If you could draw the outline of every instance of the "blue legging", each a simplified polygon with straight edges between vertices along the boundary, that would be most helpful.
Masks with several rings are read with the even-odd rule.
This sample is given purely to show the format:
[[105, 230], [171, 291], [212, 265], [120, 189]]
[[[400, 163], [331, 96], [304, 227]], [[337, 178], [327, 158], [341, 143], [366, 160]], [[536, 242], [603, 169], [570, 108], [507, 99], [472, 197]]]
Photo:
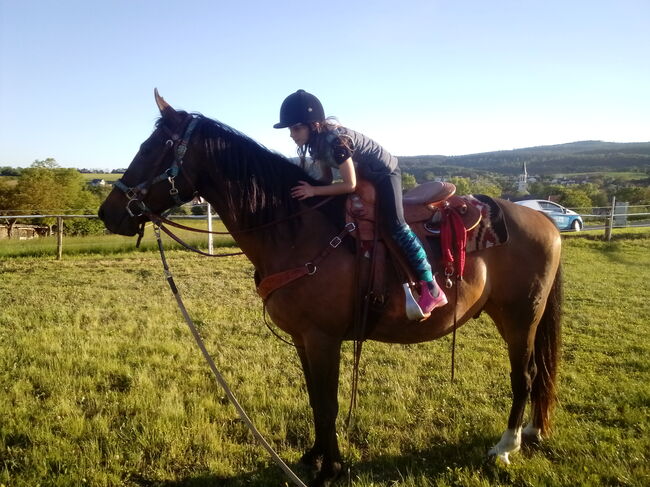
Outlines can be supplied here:
[[412, 231], [405, 221], [402, 200], [401, 172], [398, 166], [392, 173], [380, 178], [374, 182], [377, 192], [381, 217], [392, 238], [403, 251], [408, 261], [420, 280], [428, 282], [433, 282], [432, 269], [421, 243], [418, 238]]

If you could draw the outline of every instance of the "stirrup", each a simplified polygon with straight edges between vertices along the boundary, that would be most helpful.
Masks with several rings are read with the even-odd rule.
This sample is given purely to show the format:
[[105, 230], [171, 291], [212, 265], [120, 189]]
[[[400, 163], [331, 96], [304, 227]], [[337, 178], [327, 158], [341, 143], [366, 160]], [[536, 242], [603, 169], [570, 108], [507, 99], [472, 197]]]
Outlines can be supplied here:
[[410, 287], [408, 283], [403, 283], [403, 287], [405, 294], [405, 309], [406, 315], [409, 320], [415, 321], [419, 321], [426, 318], [416, 300], [413, 295]]

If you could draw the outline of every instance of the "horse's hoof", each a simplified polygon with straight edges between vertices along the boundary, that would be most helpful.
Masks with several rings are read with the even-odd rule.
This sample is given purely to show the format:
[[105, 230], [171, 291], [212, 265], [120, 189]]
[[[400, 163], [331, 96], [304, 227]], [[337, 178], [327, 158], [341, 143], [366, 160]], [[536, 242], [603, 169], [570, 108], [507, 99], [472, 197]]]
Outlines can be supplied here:
[[505, 465], [510, 465], [509, 452], [498, 452], [496, 448], [493, 448], [489, 450], [488, 455], [490, 458], [494, 458], [494, 459], [497, 463], [501, 463]]
[[515, 453], [519, 451], [521, 446], [521, 428], [514, 429], [507, 429], [502, 436], [498, 443], [488, 451], [488, 457], [494, 457], [499, 462], [501, 462], [506, 465], [510, 464], [509, 454]]
[[542, 440], [541, 436], [535, 435], [528, 435], [522, 434], [522, 444], [526, 446], [527, 447], [538, 447], [542, 444]]
[[311, 469], [315, 473], [320, 472], [322, 465], [324, 455], [311, 449], [304, 454], [300, 459], [300, 463], [305, 466]]
[[340, 462], [332, 462], [329, 466], [319, 472], [312, 482], [310, 482], [309, 487], [327, 487], [332, 485], [341, 477], [343, 472], [343, 468]]
[[522, 434], [522, 442], [529, 446], [539, 446], [542, 442], [541, 429], [533, 427], [531, 423], [523, 429]]

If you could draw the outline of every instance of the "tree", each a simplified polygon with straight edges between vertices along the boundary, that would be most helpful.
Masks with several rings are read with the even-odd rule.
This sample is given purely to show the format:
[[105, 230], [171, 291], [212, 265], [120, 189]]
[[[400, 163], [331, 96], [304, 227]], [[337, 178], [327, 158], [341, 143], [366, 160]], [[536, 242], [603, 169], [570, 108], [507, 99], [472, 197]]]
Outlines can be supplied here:
[[479, 177], [475, 180], [470, 182], [470, 194], [482, 194], [493, 197], [498, 197], [502, 195], [503, 191], [500, 185], [497, 184], [497, 183], [486, 178]]
[[56, 160], [52, 158], [47, 158], [44, 160], [35, 160], [31, 165], [32, 168], [40, 168], [53, 169], [58, 168], [60, 167]]
[[435, 177], [435, 173], [431, 171], [425, 171], [423, 176], [425, 181], [434, 181], [436, 176]]
[[402, 172], [401, 174], [402, 186], [403, 191], [405, 192], [416, 187], [418, 184], [416, 178], [411, 174], [407, 172]]
[[626, 202], [633, 204], [650, 204], [650, 188], [646, 187], [633, 186], [629, 186], [624, 188], [619, 189], [615, 194], [617, 201]]
[[581, 210], [587, 209], [591, 210], [592, 206], [592, 202], [587, 193], [583, 190], [570, 188], [564, 188], [560, 193], [560, 204], [566, 207], [574, 209], [583, 209]]
[[[8, 181], [4, 179], [0, 179], [0, 215], [14, 215], [16, 214], [14, 206], [16, 199], [16, 184], [12, 181]], [[8, 229], [8, 234], [11, 238], [16, 219], [5, 219]]]
[[20, 175], [20, 171], [22, 171], [18, 168], [14, 168], [6, 166], [2, 167], [0, 167], [0, 176], [5, 176], [16, 177]]
[[[30, 168], [24, 169], [18, 179], [11, 204], [12, 209], [21, 211], [26, 214], [62, 214], [69, 213], [71, 209], [73, 213], [95, 213], [99, 205], [99, 198], [88, 190], [86, 182], [82, 175], [75, 169], [68, 169], [60, 168], [54, 159], [47, 159], [43, 161], [35, 161]], [[46, 225], [52, 225], [55, 220], [51, 218], [44, 221]], [[38, 222], [43, 223], [43, 219]]]
[[449, 181], [456, 186], [456, 194], [461, 195], [471, 194], [471, 186], [469, 178], [459, 177], [451, 177]]
[[0, 179], [0, 214], [8, 214], [12, 208], [15, 197], [16, 189], [15, 185], [11, 182], [4, 179]]

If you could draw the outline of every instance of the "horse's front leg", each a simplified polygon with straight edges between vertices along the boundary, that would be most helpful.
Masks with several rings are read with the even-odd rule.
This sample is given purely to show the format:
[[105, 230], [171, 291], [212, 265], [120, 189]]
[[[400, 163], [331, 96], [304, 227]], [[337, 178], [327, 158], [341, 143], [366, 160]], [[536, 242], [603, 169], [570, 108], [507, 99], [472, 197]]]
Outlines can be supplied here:
[[298, 347], [298, 353], [302, 364], [309, 396], [309, 401], [313, 412], [315, 431], [315, 439], [313, 447], [301, 457], [302, 462], [313, 468], [318, 473], [311, 486], [324, 486], [328, 485], [339, 476], [342, 470], [342, 463], [336, 433], [336, 420], [338, 412], [338, 388], [341, 341], [319, 334], [314, 334], [302, 340], [302, 348]]

